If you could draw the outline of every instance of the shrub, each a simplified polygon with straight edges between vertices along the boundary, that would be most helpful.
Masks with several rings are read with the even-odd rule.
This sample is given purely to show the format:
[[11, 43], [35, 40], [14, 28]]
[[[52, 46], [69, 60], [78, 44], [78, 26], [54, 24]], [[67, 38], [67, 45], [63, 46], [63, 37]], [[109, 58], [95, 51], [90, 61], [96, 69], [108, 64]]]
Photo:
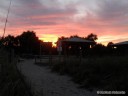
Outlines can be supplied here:
[[128, 77], [127, 72], [128, 74], [128, 56], [106, 56], [102, 57], [96, 57], [86, 58], [82, 59], [81, 64], [79, 58], [71, 57], [62, 62], [56, 62], [52, 67], [52, 71], [55, 71], [61, 74], [66, 74], [71, 76], [73, 81], [80, 84], [82, 86], [80, 87], [89, 88], [98, 88], [104, 90], [123, 90], [127, 91], [128, 89], [128, 85], [127, 80], [128, 82]]

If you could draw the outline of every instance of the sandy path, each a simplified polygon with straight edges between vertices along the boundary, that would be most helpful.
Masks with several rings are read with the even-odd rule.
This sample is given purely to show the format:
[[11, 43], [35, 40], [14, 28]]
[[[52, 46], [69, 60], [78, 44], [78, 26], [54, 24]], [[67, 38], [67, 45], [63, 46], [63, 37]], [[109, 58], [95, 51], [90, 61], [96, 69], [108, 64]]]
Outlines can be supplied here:
[[70, 79], [69, 77], [65, 76], [60, 76], [55, 73], [51, 73], [50, 71], [51, 70], [46, 67], [42, 67], [35, 65], [33, 60], [26, 60], [24, 61], [19, 63], [18, 67], [21, 71], [23, 75], [27, 77], [25, 78], [30, 81], [31, 81], [32, 87], [34, 91], [37, 95], [38, 96], [97, 96], [96, 93], [97, 92], [91, 92], [90, 94], [90, 92], [83, 89], [78, 89], [77, 87], [78, 85], [73, 83]]

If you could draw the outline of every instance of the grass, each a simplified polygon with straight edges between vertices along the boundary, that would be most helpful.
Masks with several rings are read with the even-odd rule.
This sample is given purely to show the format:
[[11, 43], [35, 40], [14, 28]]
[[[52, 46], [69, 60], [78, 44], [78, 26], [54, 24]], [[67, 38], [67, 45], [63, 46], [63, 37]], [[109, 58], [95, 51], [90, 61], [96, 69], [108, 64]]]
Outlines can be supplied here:
[[128, 91], [128, 74], [127, 76], [128, 70], [128, 56], [106, 56], [102, 57], [95, 57], [85, 58], [80, 61], [80, 58], [70, 57], [62, 62], [56, 62], [52, 67], [52, 71], [59, 72], [57, 73], [62, 74], [60, 75], [66, 74], [71, 76], [73, 81], [80, 84], [80, 87], [90, 89], [96, 89], [94, 88], [101, 90], [109, 90], [113, 91], [116, 90], [124, 91]]
[[1, 51], [0, 54], [1, 52], [0, 57], [0, 62], [1, 66], [0, 73], [0, 96], [32, 96], [29, 90], [30, 90], [27, 84], [26, 86], [25, 83], [23, 79], [24, 77], [17, 69], [16, 64], [16, 60], [15, 58], [11, 64], [9, 61], [8, 55], [9, 56], [8, 52], [1, 50], [0, 51]]

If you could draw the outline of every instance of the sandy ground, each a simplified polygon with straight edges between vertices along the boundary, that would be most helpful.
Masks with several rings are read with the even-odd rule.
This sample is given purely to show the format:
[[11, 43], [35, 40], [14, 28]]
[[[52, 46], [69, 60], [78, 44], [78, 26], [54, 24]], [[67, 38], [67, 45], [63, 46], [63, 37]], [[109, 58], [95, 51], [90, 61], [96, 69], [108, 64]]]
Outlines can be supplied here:
[[55, 73], [51, 73], [50, 71], [51, 70], [47, 68], [49, 67], [44, 66], [46, 67], [41, 67], [34, 64], [34, 60], [26, 60], [24, 61], [19, 63], [18, 65], [19, 71], [20, 69], [22, 73], [26, 78], [26, 80], [31, 81], [31, 85], [33, 90], [36, 95], [37, 96], [97, 96], [96, 93], [97, 92], [91, 92], [87, 91], [84, 89], [79, 89], [77, 84], [73, 83], [70, 79], [70, 77], [66, 76], [61, 76]]

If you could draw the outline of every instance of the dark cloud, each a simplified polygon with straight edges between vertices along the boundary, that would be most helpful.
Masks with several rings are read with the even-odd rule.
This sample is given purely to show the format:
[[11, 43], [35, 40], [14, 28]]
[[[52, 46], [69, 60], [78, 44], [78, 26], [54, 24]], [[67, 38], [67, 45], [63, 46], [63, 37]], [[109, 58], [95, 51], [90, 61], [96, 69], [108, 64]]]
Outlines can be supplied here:
[[98, 12], [97, 12], [99, 16], [101, 19], [112, 20], [122, 20], [127, 17], [128, 17], [128, 1], [126, 0], [103, 0], [102, 2], [98, 3], [99, 8]]
[[102, 32], [107, 31], [128, 32], [128, 26], [127, 28], [128, 24], [128, 1], [126, 0], [97, 0], [95, 10], [93, 9], [94, 10], [89, 10], [85, 11], [85, 14], [87, 14], [78, 21], [83, 27], [85, 27], [90, 28], [95, 30], [95, 32], [100, 33], [96, 30], [101, 30]]
[[[11, 21], [10, 22], [12, 22], [10, 25], [16, 25], [17, 27], [18, 25], [21, 26], [22, 25], [22, 26], [28, 26], [28, 25], [56, 25], [56, 24], [59, 24], [65, 22], [65, 20], [67, 20], [69, 18], [69, 16], [71, 16], [72, 15], [75, 14], [75, 11], [76, 11], [75, 8], [69, 7], [68, 5], [66, 9], [65, 8], [60, 8], [60, 6], [59, 3], [56, 0], [54, 0], [54, 2], [53, 1], [47, 0], [47, 1], [43, 0], [41, 2], [40, 0], [18, 0], [18, 1], [16, 1], [17, 3], [13, 4], [13, 7], [11, 12], [12, 12], [11, 14], [12, 14]], [[18, 5], [16, 5], [18, 3]], [[54, 4], [56, 4], [55, 6]], [[14, 21], [13, 23], [12, 21]], [[19, 24], [21, 22], [21, 24]], [[53, 5], [52, 5], [53, 4]], [[54, 7], [54, 8], [53, 7]], [[15, 23], [15, 24], [14, 24]], [[24, 23], [24, 24], [23, 24]]]

